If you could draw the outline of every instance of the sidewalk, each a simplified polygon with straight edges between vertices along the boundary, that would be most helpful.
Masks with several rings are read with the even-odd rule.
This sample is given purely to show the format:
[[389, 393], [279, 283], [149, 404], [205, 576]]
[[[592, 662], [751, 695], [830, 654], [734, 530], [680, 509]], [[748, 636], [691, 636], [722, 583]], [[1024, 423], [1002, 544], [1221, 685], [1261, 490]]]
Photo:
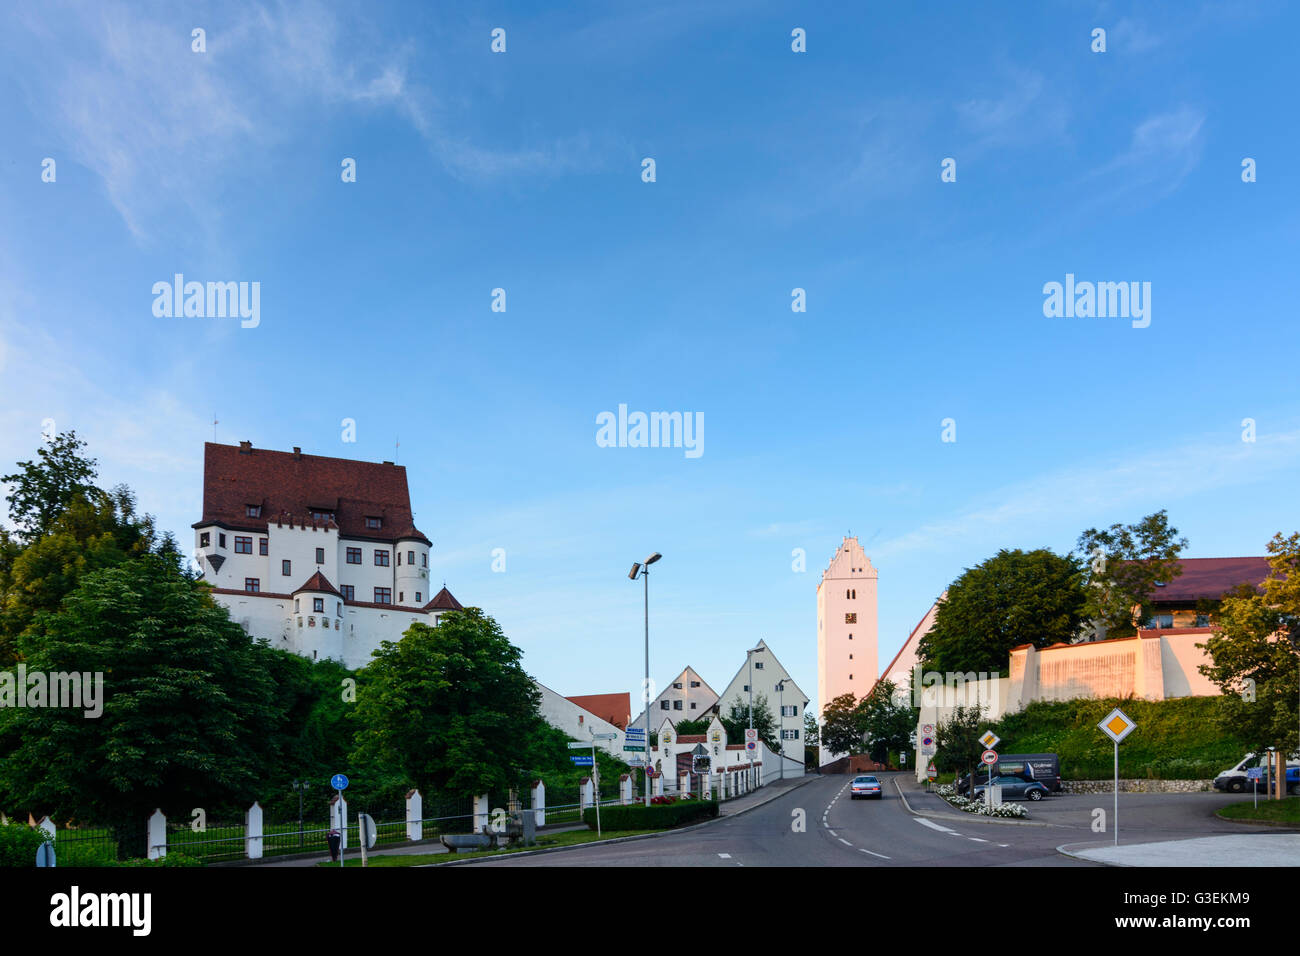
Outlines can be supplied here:
[[[721, 804], [718, 819], [727, 819], [757, 808], [779, 798], [799, 786], [821, 778], [816, 774], [806, 774], [801, 777], [791, 777], [783, 781], [779, 780], [749, 793]], [[437, 839], [390, 849], [377, 849], [368, 851], [368, 856], [445, 854], [449, 852]], [[264, 867], [314, 867], [329, 860], [328, 852], [304, 858], [281, 859], [249, 865]], [[521, 851], [513, 856], [529, 853], [560, 852], [567, 849], [592, 846], [615, 841], [594, 841], [570, 847], [545, 848], [534, 851]], [[588, 828], [583, 824], [569, 824], [546, 829], [543, 833], [555, 833]], [[625, 840], [647, 839], [692, 828], [686, 827], [621, 839]], [[359, 851], [352, 847], [344, 853], [347, 860], [360, 859]], [[465, 862], [475, 862], [471, 855], [466, 855]], [[712, 820], [694, 826], [707, 826]]]
[[1056, 848], [1064, 855], [1112, 866], [1135, 867], [1159, 866], [1172, 867], [1293, 867], [1300, 858], [1300, 833], [1264, 833], [1256, 834], [1218, 836], [1118, 846], [1106, 845], [1068, 844]]

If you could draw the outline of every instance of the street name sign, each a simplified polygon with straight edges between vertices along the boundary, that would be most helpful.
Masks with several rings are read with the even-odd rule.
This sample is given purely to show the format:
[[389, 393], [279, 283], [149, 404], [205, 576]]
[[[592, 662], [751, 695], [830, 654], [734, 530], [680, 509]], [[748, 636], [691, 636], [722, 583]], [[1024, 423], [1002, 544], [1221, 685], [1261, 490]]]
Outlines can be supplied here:
[[1130, 733], [1135, 729], [1136, 725], [1121, 709], [1115, 708], [1098, 724], [1099, 728], [1117, 744], [1121, 742]]
[[570, 759], [573, 764], [577, 766], [593, 766], [593, 760], [591, 755], [571, 755]]
[[984, 733], [979, 739], [980, 744], [988, 750], [994, 749], [1000, 741], [1000, 738], [990, 730]]
[[591, 749], [592, 744], [588, 742], [571, 742], [567, 745], [569, 749]]

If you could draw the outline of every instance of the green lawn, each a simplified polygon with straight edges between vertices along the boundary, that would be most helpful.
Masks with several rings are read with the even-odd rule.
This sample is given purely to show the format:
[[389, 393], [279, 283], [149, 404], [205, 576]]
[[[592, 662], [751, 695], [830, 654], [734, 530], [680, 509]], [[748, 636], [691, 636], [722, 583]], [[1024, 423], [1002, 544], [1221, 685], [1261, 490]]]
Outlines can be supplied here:
[[1227, 819], [1245, 821], [1257, 821], [1281, 824], [1300, 824], [1300, 797], [1289, 797], [1279, 801], [1267, 801], [1260, 799], [1257, 809], [1253, 801], [1232, 804], [1219, 810], [1218, 815]]
[[[661, 830], [640, 830], [606, 831], [598, 836], [594, 830], [573, 830], [537, 838], [536, 846], [487, 851], [433, 854], [391, 854], [369, 857], [368, 866], [396, 867], [419, 866], [429, 864], [442, 864], [457, 860], [477, 859], [551, 847], [579, 845], [596, 841], [651, 833], [668, 832]], [[361, 862], [358, 851], [348, 850], [345, 856], [345, 867], [361, 867]], [[323, 861], [316, 866], [338, 868], [338, 862]]]

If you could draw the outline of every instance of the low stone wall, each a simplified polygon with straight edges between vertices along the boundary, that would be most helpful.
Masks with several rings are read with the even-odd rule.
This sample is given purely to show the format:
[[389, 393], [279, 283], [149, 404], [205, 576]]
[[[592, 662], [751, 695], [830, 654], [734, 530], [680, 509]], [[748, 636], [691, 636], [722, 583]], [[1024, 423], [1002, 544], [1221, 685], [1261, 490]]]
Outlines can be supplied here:
[[[1213, 791], [1211, 781], [1199, 780], [1122, 779], [1118, 780], [1120, 792], [1177, 793]], [[1114, 780], [1061, 780], [1061, 792], [1083, 794], [1112, 792]]]

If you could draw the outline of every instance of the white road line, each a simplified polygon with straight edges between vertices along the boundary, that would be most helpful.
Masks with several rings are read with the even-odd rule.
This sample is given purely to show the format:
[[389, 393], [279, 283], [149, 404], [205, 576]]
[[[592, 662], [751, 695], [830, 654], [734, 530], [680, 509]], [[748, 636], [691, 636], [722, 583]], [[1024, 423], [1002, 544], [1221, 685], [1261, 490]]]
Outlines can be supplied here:
[[951, 834], [956, 834], [956, 831], [933, 822], [933, 821], [923, 818], [913, 817], [914, 822], [940, 832]]
[[890, 857], [863, 848], [859, 848], [860, 852], [866, 853], [883, 859], [890, 859]]
[[830, 830], [828, 827], [828, 832], [833, 836], [838, 838], [838, 834], [833, 830]]
[[732, 856], [728, 853], [718, 852], [718, 856], [723, 859], [728, 859]]
[[1010, 846], [1007, 844], [998, 844], [998, 846], [1002, 848], [1006, 848]]
[[975, 842], [987, 843], [989, 841], [979, 838], [969, 837], [969, 839]]
[[842, 838], [838, 838], [839, 840], [847, 846], [854, 846], [849, 841], [845, 840]]

